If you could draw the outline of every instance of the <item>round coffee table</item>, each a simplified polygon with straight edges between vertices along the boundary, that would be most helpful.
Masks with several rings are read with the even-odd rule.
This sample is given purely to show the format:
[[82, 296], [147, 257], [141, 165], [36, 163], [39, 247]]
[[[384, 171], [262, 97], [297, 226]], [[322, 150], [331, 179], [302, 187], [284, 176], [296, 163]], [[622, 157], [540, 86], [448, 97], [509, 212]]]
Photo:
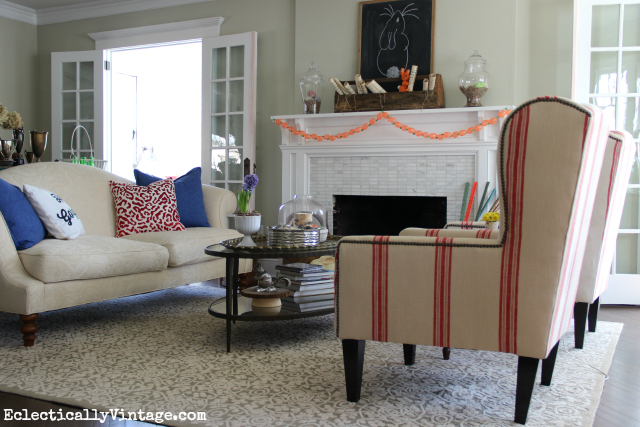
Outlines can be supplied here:
[[254, 236], [253, 240], [257, 246], [239, 246], [242, 238], [225, 241], [205, 248], [205, 254], [213, 256], [226, 258], [226, 296], [211, 303], [208, 310], [211, 315], [217, 318], [226, 319], [227, 327], [227, 353], [231, 348], [231, 324], [237, 321], [269, 321], [305, 318], [330, 314], [334, 312], [334, 307], [304, 312], [291, 311], [282, 306], [279, 310], [256, 310], [250, 303], [250, 299], [243, 296], [238, 296], [238, 267], [240, 259], [288, 258], [309, 257], [327, 255], [334, 255], [341, 236], [328, 236], [326, 241], [314, 246], [272, 246], [268, 244], [266, 236]]

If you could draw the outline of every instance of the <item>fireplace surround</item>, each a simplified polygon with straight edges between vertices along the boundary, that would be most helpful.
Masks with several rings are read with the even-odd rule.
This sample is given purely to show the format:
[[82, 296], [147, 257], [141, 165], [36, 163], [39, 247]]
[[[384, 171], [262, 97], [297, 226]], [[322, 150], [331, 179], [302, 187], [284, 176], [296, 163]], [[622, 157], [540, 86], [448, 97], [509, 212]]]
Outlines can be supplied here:
[[[454, 139], [430, 140], [404, 132], [385, 120], [381, 120], [367, 130], [344, 139], [333, 141], [305, 140], [285, 129], [282, 130], [282, 203], [292, 199], [294, 195], [309, 194], [326, 209], [329, 230], [333, 230], [333, 195], [412, 196], [435, 196], [447, 198], [447, 222], [459, 219], [466, 182], [478, 182], [479, 192], [489, 182], [489, 194], [497, 185], [497, 148], [500, 127], [505, 119], [499, 119], [498, 124], [483, 127], [480, 131]], [[499, 111], [512, 106], [453, 108], [422, 110], [388, 111], [398, 121], [419, 130], [436, 134], [466, 129], [497, 116]], [[283, 116], [271, 117], [310, 134], [331, 135], [360, 126], [376, 116], [378, 112], [356, 112]], [[474, 216], [481, 194], [475, 198], [472, 211]]]

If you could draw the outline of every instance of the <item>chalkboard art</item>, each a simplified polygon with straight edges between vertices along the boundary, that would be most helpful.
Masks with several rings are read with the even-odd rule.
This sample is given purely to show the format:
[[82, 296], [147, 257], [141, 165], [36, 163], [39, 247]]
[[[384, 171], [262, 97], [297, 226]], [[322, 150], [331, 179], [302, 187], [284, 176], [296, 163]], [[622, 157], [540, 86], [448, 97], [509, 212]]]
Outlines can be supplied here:
[[410, 69], [412, 65], [418, 65], [418, 75], [426, 75], [432, 73], [433, 63], [433, 45], [435, 0], [407, 0], [385, 1], [376, 0], [360, 2], [360, 15], [359, 72], [364, 79], [387, 78], [400, 78], [400, 68]]

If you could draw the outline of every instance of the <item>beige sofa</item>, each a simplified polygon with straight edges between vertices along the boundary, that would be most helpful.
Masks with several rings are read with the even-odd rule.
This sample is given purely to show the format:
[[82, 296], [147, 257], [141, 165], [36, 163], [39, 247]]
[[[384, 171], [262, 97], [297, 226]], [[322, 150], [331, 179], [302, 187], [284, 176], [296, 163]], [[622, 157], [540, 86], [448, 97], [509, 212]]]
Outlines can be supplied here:
[[[0, 178], [21, 188], [25, 183], [55, 192], [74, 210], [83, 223], [86, 234], [74, 240], [60, 240], [48, 238], [28, 249], [17, 252], [3, 217], [0, 227], [0, 311], [20, 314], [23, 324], [21, 328], [25, 345], [33, 345], [37, 328], [35, 322], [39, 313], [83, 304], [158, 290], [224, 277], [225, 273], [225, 260], [204, 254], [205, 247], [223, 240], [242, 236], [236, 231], [226, 228], [226, 216], [236, 209], [236, 199], [231, 191], [203, 185], [205, 209], [211, 228], [189, 228], [185, 230], [139, 234], [116, 238], [116, 219], [114, 202], [108, 181], [129, 182], [123, 178], [94, 167], [64, 163], [39, 163], [10, 168], [0, 172]], [[241, 263], [240, 272], [247, 272], [247, 266]]]

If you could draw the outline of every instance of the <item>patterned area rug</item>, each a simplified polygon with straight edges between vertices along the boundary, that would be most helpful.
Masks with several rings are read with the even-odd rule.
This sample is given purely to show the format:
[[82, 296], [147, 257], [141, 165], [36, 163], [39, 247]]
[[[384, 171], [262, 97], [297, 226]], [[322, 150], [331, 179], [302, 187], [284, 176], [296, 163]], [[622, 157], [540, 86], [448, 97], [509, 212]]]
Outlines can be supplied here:
[[[233, 326], [232, 353], [226, 354], [225, 322], [206, 313], [209, 303], [225, 291], [208, 285], [197, 284], [158, 292], [41, 314], [39, 335], [35, 347], [28, 349], [21, 346], [17, 316], [0, 312], [0, 390], [86, 408], [152, 412], [205, 411], [207, 420], [195, 424], [218, 426], [513, 426], [517, 357], [512, 355], [479, 351], [452, 350], [451, 360], [443, 361], [440, 348], [418, 346], [416, 366], [403, 366], [402, 345], [367, 342], [362, 397], [358, 404], [346, 402], [341, 346], [333, 332], [333, 316], [278, 322], [239, 322]], [[561, 345], [551, 387], [535, 386], [527, 426], [565, 426], [592, 425], [604, 383], [604, 375], [591, 367], [607, 372], [623, 324], [600, 322], [597, 333], [587, 335], [584, 350], [574, 350], [572, 332], [567, 333]], [[164, 421], [170, 425], [192, 425], [173, 421]]]

